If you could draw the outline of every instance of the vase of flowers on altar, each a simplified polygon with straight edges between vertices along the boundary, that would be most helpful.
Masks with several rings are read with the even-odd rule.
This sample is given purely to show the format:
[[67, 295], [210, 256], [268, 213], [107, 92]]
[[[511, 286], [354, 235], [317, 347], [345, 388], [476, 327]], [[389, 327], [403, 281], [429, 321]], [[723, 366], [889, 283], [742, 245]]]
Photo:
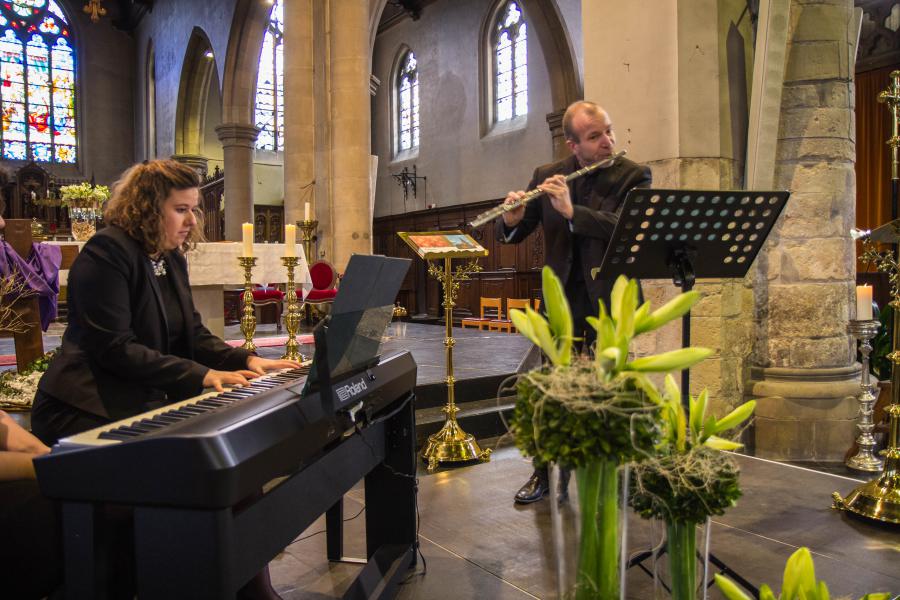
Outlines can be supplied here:
[[90, 238], [96, 231], [97, 222], [102, 218], [102, 205], [109, 199], [110, 193], [108, 186], [98, 185], [92, 185], [86, 181], [81, 183], [60, 187], [60, 200], [62, 205], [68, 208], [70, 217], [72, 233], [75, 240], [84, 241]]
[[[700, 297], [697, 292], [684, 292], [653, 312], [648, 302], [639, 305], [638, 282], [620, 276], [614, 285], [609, 308], [600, 302], [598, 315], [587, 319], [598, 335], [592, 356], [573, 354], [573, 321], [561, 282], [549, 267], [544, 267], [542, 279], [546, 317], [530, 309], [509, 311], [516, 329], [542, 349], [547, 364], [520, 377], [516, 385], [517, 399], [510, 427], [520, 451], [541, 464], [561, 466], [575, 470], [579, 507], [574, 582], [564, 581], [561, 592], [578, 600], [617, 600], [620, 596], [621, 517], [629, 487], [626, 465], [652, 457], [663, 438], [663, 401], [649, 375], [690, 368], [712, 352], [704, 348], [687, 348], [640, 358], [630, 357], [631, 344], [635, 337], [655, 330], [687, 313]], [[565, 580], [569, 573], [559, 572], [560, 580]], [[558, 555], [569, 549], [555, 548]]]

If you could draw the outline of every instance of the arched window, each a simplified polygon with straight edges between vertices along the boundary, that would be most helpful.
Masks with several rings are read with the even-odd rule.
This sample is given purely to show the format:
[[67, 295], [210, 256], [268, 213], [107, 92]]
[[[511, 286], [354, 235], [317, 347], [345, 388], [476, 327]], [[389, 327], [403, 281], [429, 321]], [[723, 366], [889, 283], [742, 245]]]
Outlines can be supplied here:
[[259, 62], [256, 97], [255, 122], [260, 131], [256, 144], [256, 149], [275, 151], [282, 151], [284, 140], [283, 45], [283, 0], [276, 0], [272, 8], [271, 14], [264, 40]]
[[494, 122], [500, 122], [526, 115], [528, 111], [527, 42], [526, 24], [518, 1], [509, 1], [498, 11], [492, 34], [491, 46], [493, 57], [493, 78]]
[[0, 107], [2, 126], [0, 133], [0, 157], [7, 160], [31, 160], [54, 163], [75, 163], [77, 158], [75, 97], [76, 81], [75, 58], [71, 32], [65, 15], [55, 0], [13, 0], [0, 2]]
[[413, 50], [408, 50], [399, 63], [396, 83], [397, 89], [397, 127], [398, 151], [403, 152], [419, 146], [419, 88], [417, 62]]

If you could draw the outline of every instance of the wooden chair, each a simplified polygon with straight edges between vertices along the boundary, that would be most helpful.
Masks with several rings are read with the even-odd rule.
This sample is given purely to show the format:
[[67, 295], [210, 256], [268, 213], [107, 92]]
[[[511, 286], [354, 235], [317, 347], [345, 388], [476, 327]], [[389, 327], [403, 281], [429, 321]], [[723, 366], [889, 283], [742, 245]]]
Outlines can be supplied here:
[[540, 312], [541, 302], [541, 298], [534, 298], [533, 300], [534, 306], [535, 307], [533, 307], [536, 312]]
[[502, 318], [502, 298], [490, 298], [480, 297], [480, 317], [471, 317], [462, 319], [461, 324], [462, 329], [468, 326], [476, 327], [481, 330], [493, 319], [497, 319]]
[[510, 317], [509, 318], [510, 312], [513, 309], [525, 310], [530, 304], [530, 299], [513, 299], [511, 298], [507, 300], [506, 319], [500, 318], [489, 321], [488, 326], [489, 331], [505, 331], [508, 333], [512, 333], [515, 329]]

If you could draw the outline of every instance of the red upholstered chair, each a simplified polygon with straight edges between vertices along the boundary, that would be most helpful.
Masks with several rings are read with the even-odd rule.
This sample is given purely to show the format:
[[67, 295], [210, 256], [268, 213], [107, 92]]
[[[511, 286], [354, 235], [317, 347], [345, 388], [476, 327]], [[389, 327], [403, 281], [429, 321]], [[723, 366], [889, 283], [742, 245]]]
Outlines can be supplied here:
[[326, 314], [337, 293], [337, 284], [339, 277], [337, 272], [331, 264], [323, 260], [319, 260], [310, 265], [309, 270], [312, 287], [304, 300], [302, 296], [302, 290], [296, 290], [298, 300], [312, 306], [319, 313]]
[[282, 312], [284, 293], [276, 287], [271, 285], [265, 285], [265, 286], [254, 284], [252, 290], [254, 309], [258, 323], [265, 323], [262, 319], [262, 307], [267, 306], [274, 306], [276, 330], [279, 334], [282, 329]]

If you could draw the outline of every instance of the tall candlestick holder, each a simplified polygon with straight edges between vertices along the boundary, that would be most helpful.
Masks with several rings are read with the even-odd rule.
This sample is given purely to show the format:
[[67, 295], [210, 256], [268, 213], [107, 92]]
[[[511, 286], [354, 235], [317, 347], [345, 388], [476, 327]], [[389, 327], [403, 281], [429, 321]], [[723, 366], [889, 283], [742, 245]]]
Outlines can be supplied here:
[[874, 429], [873, 414], [873, 408], [877, 398], [875, 391], [877, 386], [870, 383], [869, 358], [872, 348], [870, 341], [879, 332], [881, 325], [878, 320], [851, 320], [849, 324], [849, 333], [861, 341], [860, 350], [862, 357], [862, 367], [861, 392], [859, 396], [860, 407], [857, 427], [860, 433], [856, 441], [859, 451], [845, 462], [848, 467], [858, 470], [870, 472], [880, 472], [883, 467], [883, 461], [875, 455], [877, 444], [872, 433]]
[[254, 312], [252, 288], [252, 269], [256, 263], [256, 257], [238, 256], [239, 265], [243, 268], [245, 278], [244, 291], [242, 297], [242, 315], [240, 321], [240, 328], [245, 340], [241, 347], [252, 352], [258, 348], [253, 341], [256, 328], [256, 320]]
[[296, 225], [300, 228], [301, 234], [301, 241], [304, 249], [305, 257], [308, 263], [314, 262], [315, 259], [313, 245], [316, 240], [316, 233], [319, 222], [316, 220], [301, 220], [296, 222]]
[[[301, 236], [301, 242], [303, 246], [307, 265], [311, 265], [316, 259], [313, 246], [317, 239], [316, 233], [319, 222], [313, 218], [296, 221], [296, 225], [300, 228]], [[304, 320], [309, 323], [311, 319], [310, 312], [311, 308], [309, 304], [303, 303]]]
[[285, 354], [280, 358], [290, 360], [305, 361], [306, 357], [299, 351], [299, 344], [296, 339], [300, 321], [300, 309], [298, 305], [296, 292], [294, 275], [295, 269], [299, 262], [299, 257], [282, 257], [281, 260], [287, 271], [287, 309], [283, 317], [286, 330], [287, 330], [287, 340], [285, 346]]

